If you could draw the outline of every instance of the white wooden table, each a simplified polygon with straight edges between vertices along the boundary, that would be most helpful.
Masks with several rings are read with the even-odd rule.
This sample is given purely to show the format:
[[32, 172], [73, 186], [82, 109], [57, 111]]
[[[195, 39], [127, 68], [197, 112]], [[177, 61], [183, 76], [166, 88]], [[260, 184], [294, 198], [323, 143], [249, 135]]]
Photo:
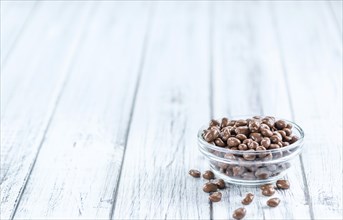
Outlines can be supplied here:
[[[84, 1], [1, 1], [1, 219], [230, 219], [234, 209], [241, 207], [240, 201], [245, 193], [253, 192], [257, 198], [247, 209], [246, 219], [342, 219], [342, 1], [260, 2], [154, 1], [104, 1], [100, 2]], [[292, 186], [290, 190], [276, 192], [282, 201], [279, 207], [272, 209], [267, 207], [259, 189], [232, 185], [224, 191], [222, 202], [212, 204], [208, 202], [208, 195], [202, 191], [203, 180], [193, 179], [188, 174], [188, 169], [195, 168], [202, 170], [209, 168], [196, 146], [197, 129], [211, 118], [247, 114], [272, 115], [293, 120], [302, 126], [306, 133], [306, 141], [303, 153], [287, 176]]]

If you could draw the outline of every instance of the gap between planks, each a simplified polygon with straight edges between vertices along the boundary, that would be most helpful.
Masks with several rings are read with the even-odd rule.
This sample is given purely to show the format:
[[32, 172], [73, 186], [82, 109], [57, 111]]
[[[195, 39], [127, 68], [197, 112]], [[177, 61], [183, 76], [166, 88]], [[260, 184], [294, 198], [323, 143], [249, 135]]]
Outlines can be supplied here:
[[[126, 127], [131, 105], [132, 96], [135, 88], [130, 76], [136, 78], [146, 27], [148, 4], [103, 3], [91, 22], [88, 33], [81, 49], [82, 53], [77, 56], [77, 66], [73, 70], [55, 114], [36, 164], [15, 218], [43, 216], [47, 218], [56, 218], [64, 216], [71, 218], [108, 218], [112, 206], [113, 188], [117, 182], [117, 176], [125, 134], [125, 129], [120, 129], [122, 125]], [[68, 169], [68, 173], [74, 172], [77, 166], [79, 172], [74, 173], [74, 179], [67, 176], [63, 170], [65, 165], [74, 169]], [[41, 177], [52, 168], [60, 172], [45, 179]], [[97, 154], [100, 160], [90, 168], [88, 166], [95, 157], [96, 151], [105, 155]], [[45, 193], [39, 194], [34, 185], [44, 185]], [[97, 64], [98, 75], [93, 77], [94, 67], [93, 63]], [[106, 57], [99, 56], [94, 60], [93, 54], [104, 54]], [[48, 160], [55, 160], [55, 165], [46, 164]], [[123, 93], [129, 94], [129, 97], [118, 95]], [[142, 19], [136, 19], [135, 14], [139, 18], [138, 14], [142, 15]], [[77, 202], [67, 203], [72, 199], [76, 199]], [[94, 103], [98, 103], [92, 107], [84, 108]], [[61, 147], [59, 151], [55, 152], [57, 145]], [[129, 24], [135, 24], [137, 28], [132, 28]], [[100, 37], [101, 44], [95, 44]], [[131, 43], [129, 47], [121, 42]], [[84, 77], [87, 81], [80, 84]], [[78, 160], [79, 157], [88, 159], [86, 160]], [[115, 22], [118, 18], [122, 18], [120, 22]], [[75, 195], [69, 195], [70, 189]], [[129, 61], [121, 63], [121, 59]], [[68, 126], [64, 129], [65, 121]], [[75, 104], [75, 100], [82, 100]], [[38, 205], [31, 205], [34, 201]], [[93, 125], [93, 119], [97, 119]], [[62, 141], [60, 135], [64, 136]], [[79, 179], [86, 179], [86, 182]], [[90, 65], [80, 65], [85, 63]]]
[[[214, 104], [213, 102], [214, 92], [213, 85], [214, 87], [213, 76], [213, 70], [214, 72], [213, 65], [213, 51], [214, 47], [213, 43], [214, 35], [213, 37], [214, 23], [214, 4], [215, 3], [211, 2], [209, 4], [209, 55], [210, 53], [209, 58], [209, 106], [210, 118], [213, 118], [214, 116]], [[210, 220], [213, 220], [213, 202], [211, 201], [209, 201], [210, 207]]]
[[134, 113], [136, 100], [139, 89], [141, 79], [144, 66], [146, 52], [149, 41], [149, 35], [151, 31], [152, 21], [153, 23], [155, 5], [151, 4], [147, 14], [149, 14], [148, 19], [145, 36], [144, 35], [142, 54], [141, 52], [141, 57], [138, 70], [137, 78], [135, 83], [135, 87], [131, 105], [128, 124], [127, 128], [125, 132], [124, 144], [124, 149], [121, 162], [120, 165], [117, 183], [113, 193], [113, 198], [112, 200], [113, 202], [109, 216], [109, 220], [113, 218], [114, 210], [116, 205], [118, 190], [121, 181], [122, 169], [125, 158], [127, 144], [131, 126], [132, 122], [133, 115]]
[[24, 185], [22, 187], [16, 200], [14, 205], [15, 205], [14, 209], [10, 217], [10, 219], [14, 219], [14, 217], [17, 211], [17, 209], [19, 205], [23, 194], [25, 190], [31, 174], [33, 169], [34, 169], [37, 158], [44, 142], [45, 137], [49, 128], [63, 91], [64, 88], [70, 76], [70, 71], [72, 68], [74, 64], [75, 58], [82, 42], [85, 37], [86, 26], [90, 20], [91, 19], [96, 7], [91, 7], [89, 6], [87, 15], [80, 34], [78, 42], [75, 46], [73, 50], [70, 62], [67, 66], [66, 74], [65, 74], [64, 78], [61, 83], [58, 90], [55, 101], [52, 108], [51, 113], [49, 113], [48, 120], [43, 132], [43, 134], [40, 142], [39, 143], [38, 149], [36, 154], [33, 160], [31, 167], [29, 168], [29, 172], [26, 177], [24, 181]]
[[[271, 18], [274, 28], [273, 28], [275, 33], [277, 45], [280, 52], [279, 54], [281, 62], [281, 66], [284, 80], [285, 82], [287, 94], [288, 99], [287, 100], [289, 104], [290, 109], [291, 119], [293, 121], [295, 121], [294, 107], [293, 106], [292, 97], [290, 91], [290, 86], [288, 78], [286, 65], [284, 56], [284, 52], [282, 47], [281, 45], [281, 41], [278, 29], [277, 19], [275, 15], [275, 9], [274, 9], [272, 4], [269, 4], [270, 12], [272, 19]], [[301, 172], [305, 188], [304, 192], [308, 205], [311, 219], [314, 219], [313, 206], [310, 195], [309, 190], [309, 188], [307, 180], [305, 173], [304, 163], [302, 157], [300, 153], [299, 157], [301, 168]]]

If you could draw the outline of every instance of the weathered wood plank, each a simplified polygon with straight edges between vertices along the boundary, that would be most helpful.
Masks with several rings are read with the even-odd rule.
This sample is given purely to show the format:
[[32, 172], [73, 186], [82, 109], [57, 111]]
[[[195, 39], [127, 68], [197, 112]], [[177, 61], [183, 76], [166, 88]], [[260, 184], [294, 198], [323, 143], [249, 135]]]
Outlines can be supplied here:
[[291, 2], [275, 4], [275, 18], [283, 54], [283, 60], [288, 79], [295, 120], [302, 125], [306, 133], [306, 142], [302, 157], [309, 193], [309, 202], [313, 209], [313, 218], [318, 219], [342, 219], [342, 119], [342, 40], [341, 35], [337, 34], [337, 26], [332, 24], [332, 19], [324, 13], [327, 7], [323, 7], [323, 2], [302, 2], [295, 5]]
[[[213, 43], [214, 47], [213, 56], [213, 99], [214, 117], [249, 115], [272, 115], [283, 118], [291, 119], [291, 107], [289, 103], [287, 89], [275, 29], [271, 19], [269, 6], [265, 3], [258, 3], [246, 2], [242, 3], [232, 2], [214, 4], [214, 34]], [[292, 184], [292, 189], [284, 192], [279, 191], [274, 195], [279, 197], [282, 201], [277, 209], [271, 209], [265, 205], [268, 198], [263, 196], [259, 188], [255, 187], [231, 186], [223, 192], [223, 202], [213, 204], [213, 219], [231, 218], [233, 211], [242, 206], [241, 201], [247, 192], [255, 193], [255, 201], [247, 207], [247, 214], [245, 219], [310, 219], [310, 214], [305, 195], [300, 160], [296, 159], [288, 176]]]
[[[78, 2], [41, 2], [22, 33], [2, 70], [1, 119], [1, 218], [6, 219], [12, 216], [20, 198], [16, 219], [57, 218], [106, 218], [110, 215], [115, 219], [151, 218], [190, 219], [230, 219], [234, 209], [241, 206], [240, 202], [245, 193], [250, 191], [256, 194], [255, 202], [248, 206], [247, 219], [322, 219], [326, 218], [341, 219], [342, 215], [342, 41], [329, 9], [328, 5], [337, 2], [285, 2], [267, 3], [216, 2], [213, 9], [212, 37], [209, 23], [208, 3], [183, 3], [167, 2], [161, 3], [156, 13], [145, 59], [141, 81], [138, 74], [148, 16], [148, 9], [140, 3], [123, 4], [102, 2], [93, 17], [89, 16], [93, 8]], [[211, 115], [210, 98], [213, 93], [213, 116], [255, 114], [277, 115], [281, 117], [292, 118], [304, 128], [307, 135], [302, 165], [298, 159], [288, 176], [292, 185], [291, 191], [277, 192], [282, 201], [277, 209], [269, 209], [258, 189], [234, 186], [224, 191], [222, 202], [209, 205], [206, 194], [201, 189], [203, 181], [189, 177], [187, 173], [190, 168], [208, 168], [197, 150], [195, 134], [197, 130]], [[126, 135], [130, 125], [132, 104], [135, 109], [126, 151]], [[136, 104], [131, 103], [135, 98], [136, 81], [140, 85]], [[209, 72], [213, 72], [213, 92], [210, 86]], [[121, 177], [119, 171], [124, 154], [125, 160]], [[27, 180], [33, 166], [32, 176]], [[115, 189], [120, 179], [120, 188]], [[304, 167], [304, 173], [300, 172], [300, 167]], [[113, 216], [110, 211], [115, 206]]]
[[37, 3], [36, 1], [1, 1], [1, 31], [1, 65], [7, 57], [9, 52], [13, 47], [18, 38], [30, 19]]
[[191, 178], [187, 173], [190, 168], [204, 168], [204, 159], [200, 156], [196, 144], [196, 132], [209, 116], [209, 31], [207, 2], [159, 2], [152, 29], [152, 33], [147, 52], [132, 123], [130, 129], [129, 137], [114, 212], [113, 219], [210, 219], [210, 211], [207, 194], [202, 191], [203, 180]]
[[338, 0], [334, 1], [328, 1], [328, 6], [331, 10], [331, 13], [333, 13], [333, 16], [337, 24], [337, 28], [341, 31], [342, 34], [343, 30], [343, 1], [341, 0]]
[[95, 10], [95, 14], [88, 24], [87, 31], [83, 34], [86, 36], [78, 52], [68, 81], [59, 102], [35, 165], [15, 215], [15, 219], [35, 219], [39, 218], [50, 219], [66, 218], [71, 219], [109, 219], [113, 203], [112, 198], [119, 177], [132, 105], [139, 71], [148, 23], [150, 4], [146, 2], [102, 2]]
[[14, 50], [2, 70], [1, 81], [1, 179], [1, 217], [5, 219], [11, 218], [29, 176], [45, 132], [55, 107], [55, 103], [63, 86], [68, 73], [68, 69], [81, 36], [80, 31], [86, 23], [90, 8], [84, 5], [72, 4], [66, 7], [60, 2], [42, 2], [38, 7], [30, 22], [18, 41]]

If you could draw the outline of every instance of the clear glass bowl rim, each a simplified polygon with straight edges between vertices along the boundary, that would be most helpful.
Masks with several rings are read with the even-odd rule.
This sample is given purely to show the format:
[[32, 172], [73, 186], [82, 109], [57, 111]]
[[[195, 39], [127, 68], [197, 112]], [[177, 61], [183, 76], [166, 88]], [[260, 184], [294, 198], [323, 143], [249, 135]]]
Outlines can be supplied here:
[[[293, 122], [285, 119], [282, 119], [276, 118], [276, 120], [283, 120], [290, 124], [298, 131], [300, 135], [299, 140], [285, 147], [274, 149], [262, 151], [252, 151], [232, 150], [226, 148], [220, 147], [219, 147], [209, 143], [203, 139], [202, 135], [204, 131], [204, 130], [208, 128], [209, 127], [205, 125], [200, 128], [198, 132], [197, 139], [198, 137], [198, 142], [202, 145], [213, 150], [218, 151], [225, 153], [232, 154], [251, 154], [256, 155], [260, 154], [273, 153], [281, 152], [285, 151], [290, 150], [297, 147], [302, 144], [303, 140], [304, 140], [305, 134], [303, 130], [300, 126]], [[254, 116], [238, 116], [234, 117], [230, 117], [232, 118], [236, 118], [240, 117], [243, 119], [244, 117], [247, 118], [252, 117]], [[260, 116], [263, 117], [267, 117], [265, 116]], [[239, 120], [237, 119], [232, 119], [235, 120]]]

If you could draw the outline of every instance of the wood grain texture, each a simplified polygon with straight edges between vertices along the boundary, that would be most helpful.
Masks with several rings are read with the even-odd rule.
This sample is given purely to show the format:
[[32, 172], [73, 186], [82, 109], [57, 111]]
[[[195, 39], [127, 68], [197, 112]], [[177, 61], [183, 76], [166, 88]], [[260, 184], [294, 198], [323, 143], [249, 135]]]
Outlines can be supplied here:
[[1, 25], [0, 24], [1, 30], [1, 64], [3, 65], [5, 60], [6, 60], [10, 51], [13, 51], [13, 47], [27, 24], [35, 11], [37, 3], [36, 1], [26, 1], [22, 2], [12, 1], [1, 1], [1, 13], [0, 17]]
[[210, 219], [210, 207], [208, 201], [208, 195], [202, 191], [203, 180], [195, 179], [188, 175], [188, 170], [192, 168], [205, 169], [204, 161], [198, 152], [196, 144], [196, 134], [202, 123], [209, 119], [209, 31], [207, 2], [159, 2], [153, 24], [140, 84], [126, 150], [124, 163], [114, 211], [113, 219]]
[[[240, 1], [188, 1], [184, 2], [108, 1], [41, 1], [37, 4], [33, 1], [1, 1], [1, 120], [0, 219], [232, 219], [233, 210], [242, 206], [241, 201], [246, 193], [253, 192], [256, 200], [247, 207], [246, 219], [342, 219], [342, 71], [342, 1]], [[286, 177], [291, 183], [291, 190], [276, 192], [282, 203], [273, 210], [265, 205], [266, 199], [257, 187], [231, 186], [223, 191], [223, 200], [218, 203], [209, 203], [207, 194], [202, 191], [204, 180], [191, 178], [187, 172], [193, 168], [204, 171], [210, 168], [196, 148], [196, 131], [211, 118], [255, 114], [272, 115], [293, 120], [305, 129], [306, 138], [302, 157], [295, 160], [292, 168]]]
[[113, 202], [112, 198], [119, 176], [124, 148], [126, 143], [125, 139], [137, 80], [147, 28], [150, 5], [146, 3], [103, 2], [99, 5], [94, 6], [95, 13], [87, 27], [84, 40], [72, 67], [69, 78], [59, 102], [35, 165], [15, 215], [14, 219], [35, 219], [39, 218], [50, 219], [109, 219]]
[[[270, 13], [270, 8], [267, 3], [255, 2], [227, 2], [214, 4], [213, 68], [213, 98], [214, 118], [220, 118], [224, 116], [257, 115], [273, 115], [282, 118], [291, 119], [292, 115], [284, 73], [277, 37]], [[295, 158], [292, 168], [287, 177], [292, 185], [291, 190], [279, 191], [274, 195], [279, 197], [282, 201], [277, 209], [271, 209], [266, 204], [267, 197], [263, 196], [259, 187], [244, 187], [231, 185], [223, 194], [223, 202], [213, 204], [213, 219], [224, 219], [231, 218], [233, 211], [242, 206], [241, 201], [248, 192], [252, 192], [255, 196], [254, 202], [247, 207], [247, 214], [245, 219], [310, 219], [310, 212], [305, 195], [304, 184], [302, 176], [302, 170], [299, 158]]]
[[38, 7], [31, 22], [23, 33], [1, 72], [1, 179], [1, 217], [5, 219], [11, 218], [22, 193], [43, 139], [61, 89], [68, 73], [68, 69], [76, 49], [88, 14], [89, 8], [74, 4], [66, 8], [62, 2], [42, 2]]
[[[283, 60], [290, 90], [290, 98], [292, 102], [294, 118], [303, 128], [306, 134], [306, 141], [302, 157], [305, 175], [309, 191], [309, 203], [313, 211], [313, 219], [342, 219], [343, 215], [342, 210], [342, 102], [342, 41], [341, 36], [337, 34], [337, 26], [333, 25], [331, 18], [325, 14], [322, 2], [311, 3], [307, 2], [302, 2], [295, 5], [291, 3], [274, 4], [275, 13], [274, 17], [277, 22], [277, 27], [283, 54]], [[299, 20], [299, 15], [304, 18]]]

